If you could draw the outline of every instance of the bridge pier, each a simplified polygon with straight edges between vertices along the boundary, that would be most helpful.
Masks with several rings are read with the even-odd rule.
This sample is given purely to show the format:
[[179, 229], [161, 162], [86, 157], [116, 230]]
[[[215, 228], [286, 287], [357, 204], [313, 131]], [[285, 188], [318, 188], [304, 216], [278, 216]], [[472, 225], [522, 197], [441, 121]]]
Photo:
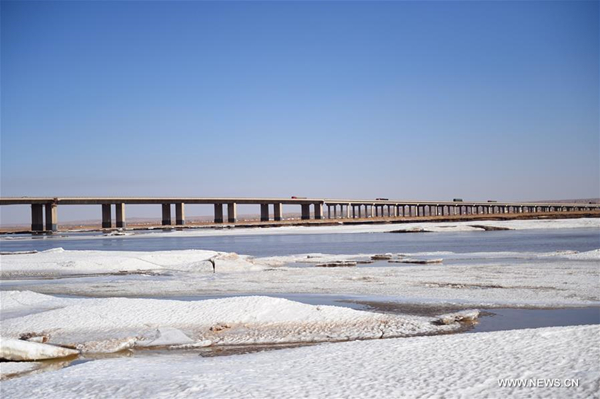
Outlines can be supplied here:
[[309, 220], [310, 218], [310, 204], [301, 204], [301, 220]]
[[181, 226], [185, 225], [185, 207], [184, 203], [176, 203], [175, 205], [176, 225]]
[[270, 220], [269, 211], [269, 204], [260, 204], [260, 210], [261, 212], [260, 221], [268, 221]]
[[34, 232], [41, 232], [44, 230], [43, 219], [43, 204], [31, 204], [31, 230]]
[[116, 205], [115, 203], [116, 227], [119, 228], [124, 228], [126, 227], [125, 216], [125, 204], [123, 203], [117, 203]]
[[227, 210], [228, 222], [231, 223], [236, 223], [237, 221], [237, 204], [235, 203], [228, 203], [227, 206]]
[[164, 203], [166, 204], [162, 204], [162, 225], [165, 226], [169, 226], [172, 224], [171, 213], [171, 204], [169, 203]]
[[275, 203], [274, 206], [274, 220], [277, 221], [282, 221], [283, 219], [283, 205], [280, 203]]
[[102, 228], [104, 229], [108, 229], [112, 228], [112, 227], [111, 204], [103, 204], [101, 205], [102, 209]]
[[315, 203], [314, 206], [314, 218], [317, 219], [323, 219], [323, 204], [321, 203]]
[[45, 204], [45, 227], [46, 231], [51, 231], [53, 232], [58, 230], [57, 225], [57, 205], [53, 203]]
[[214, 206], [214, 223], [222, 223], [224, 222], [223, 209], [223, 204], [221, 203], [215, 203]]

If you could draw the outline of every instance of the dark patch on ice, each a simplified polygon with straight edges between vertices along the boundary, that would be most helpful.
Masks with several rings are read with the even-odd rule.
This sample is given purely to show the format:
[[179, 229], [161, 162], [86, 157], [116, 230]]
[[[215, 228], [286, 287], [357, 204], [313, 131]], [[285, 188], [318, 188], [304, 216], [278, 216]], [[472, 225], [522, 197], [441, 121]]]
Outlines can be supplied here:
[[485, 231], [496, 231], [515, 230], [510, 228], [504, 227], [493, 226], [481, 225], [470, 225], [470, 227], [477, 228], [481, 229]]

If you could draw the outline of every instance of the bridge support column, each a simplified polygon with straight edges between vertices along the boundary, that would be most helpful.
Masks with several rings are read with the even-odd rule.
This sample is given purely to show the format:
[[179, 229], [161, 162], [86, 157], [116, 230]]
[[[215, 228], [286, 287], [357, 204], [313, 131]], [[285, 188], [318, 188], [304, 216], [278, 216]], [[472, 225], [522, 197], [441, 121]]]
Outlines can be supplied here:
[[119, 228], [124, 228], [126, 227], [125, 216], [125, 204], [123, 203], [119, 203], [115, 204], [116, 223], [116, 227]]
[[314, 206], [314, 215], [315, 219], [323, 219], [323, 204], [321, 203], [315, 203]]
[[162, 204], [162, 225], [165, 226], [169, 226], [172, 224], [171, 211], [171, 204], [169, 203], [167, 204]]
[[57, 231], [57, 205], [53, 203], [47, 203], [49, 204], [45, 204], [45, 227], [46, 231]]
[[224, 222], [223, 211], [223, 204], [221, 203], [215, 203], [214, 206], [214, 223], [222, 223]]
[[282, 203], [275, 203], [274, 206], [274, 220], [277, 221], [282, 221], [283, 219], [283, 207]]
[[358, 218], [362, 218], [362, 205], [357, 205], [358, 217]]
[[342, 213], [342, 216], [349, 219], [350, 217], [351, 219], [351, 204], [347, 204], [345, 213], [346, 214]]
[[102, 228], [104, 229], [108, 229], [112, 228], [112, 227], [111, 204], [102, 204]]
[[301, 219], [304, 220], [309, 220], [310, 218], [310, 204], [301, 204]]
[[31, 204], [31, 230], [34, 232], [41, 232], [44, 230], [43, 219], [43, 204]]
[[228, 203], [227, 206], [227, 210], [228, 222], [231, 223], [236, 223], [237, 221], [237, 204], [235, 203]]
[[[332, 218], [331, 215], [331, 205], [327, 205], [327, 219], [331, 219]], [[335, 205], [334, 207], [336, 207]]]
[[270, 220], [269, 211], [269, 204], [260, 204], [260, 210], [261, 212], [260, 221], [268, 221]]
[[176, 221], [176, 225], [180, 226], [185, 225], [185, 204], [183, 203], [176, 203], [175, 206]]

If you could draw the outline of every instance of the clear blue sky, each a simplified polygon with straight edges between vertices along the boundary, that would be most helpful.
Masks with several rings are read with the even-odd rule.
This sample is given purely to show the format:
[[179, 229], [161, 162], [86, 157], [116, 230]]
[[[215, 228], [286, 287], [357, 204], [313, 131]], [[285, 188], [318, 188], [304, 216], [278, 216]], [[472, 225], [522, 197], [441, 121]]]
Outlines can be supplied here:
[[[600, 189], [599, 106], [599, 6], [598, 1], [454, 2], [1, 2], [1, 81], [2, 87], [1, 196], [145, 195], [152, 196], [292, 196], [429, 199], [474, 199], [525, 200], [598, 197]], [[2, 222], [28, 221], [28, 209], [2, 210]]]

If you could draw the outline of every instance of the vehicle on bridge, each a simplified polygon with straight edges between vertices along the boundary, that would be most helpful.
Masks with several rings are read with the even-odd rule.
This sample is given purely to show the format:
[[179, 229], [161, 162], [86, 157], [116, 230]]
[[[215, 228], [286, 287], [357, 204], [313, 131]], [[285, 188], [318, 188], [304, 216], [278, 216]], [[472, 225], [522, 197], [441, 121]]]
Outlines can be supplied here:
[[463, 199], [459, 198], [455, 198], [454, 200], [453, 198], [453, 202], [463, 202]]

